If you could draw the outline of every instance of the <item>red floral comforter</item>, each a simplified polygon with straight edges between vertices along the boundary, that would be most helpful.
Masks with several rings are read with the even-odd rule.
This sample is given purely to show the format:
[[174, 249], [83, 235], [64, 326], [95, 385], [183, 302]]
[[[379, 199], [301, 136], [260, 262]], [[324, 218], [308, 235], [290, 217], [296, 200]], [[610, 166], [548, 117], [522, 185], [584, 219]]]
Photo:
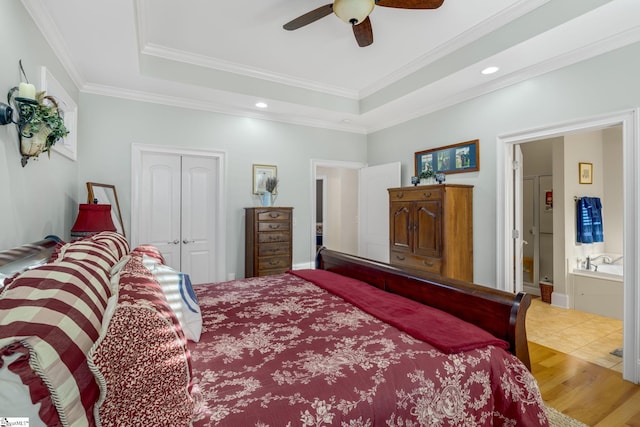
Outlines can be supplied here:
[[199, 343], [190, 343], [193, 367], [194, 391], [200, 400], [194, 426], [379, 426], [548, 426], [541, 397], [535, 380], [522, 363], [503, 349], [493, 345], [453, 354], [448, 354], [393, 327], [312, 283], [290, 274], [195, 286], [203, 317], [203, 333]]

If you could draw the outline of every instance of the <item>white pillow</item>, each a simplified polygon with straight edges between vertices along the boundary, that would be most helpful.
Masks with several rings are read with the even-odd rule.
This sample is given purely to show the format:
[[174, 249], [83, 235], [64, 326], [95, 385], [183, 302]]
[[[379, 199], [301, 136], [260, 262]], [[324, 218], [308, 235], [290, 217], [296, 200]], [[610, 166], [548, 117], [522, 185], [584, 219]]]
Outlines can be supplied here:
[[202, 319], [198, 301], [191, 284], [189, 275], [175, 270], [168, 266], [160, 264], [155, 260], [147, 255], [143, 255], [143, 265], [148, 268], [158, 281], [167, 299], [169, 305], [174, 312], [180, 324], [187, 339], [196, 342], [200, 340], [202, 328]]

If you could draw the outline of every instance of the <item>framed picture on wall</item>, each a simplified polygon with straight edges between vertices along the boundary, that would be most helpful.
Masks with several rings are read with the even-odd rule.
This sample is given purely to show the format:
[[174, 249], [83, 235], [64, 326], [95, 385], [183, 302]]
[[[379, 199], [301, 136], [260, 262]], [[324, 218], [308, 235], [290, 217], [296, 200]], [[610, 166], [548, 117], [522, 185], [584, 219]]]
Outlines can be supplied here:
[[269, 165], [253, 164], [253, 194], [263, 194], [266, 190], [265, 186], [267, 178], [272, 177], [277, 177], [277, 166]]
[[49, 71], [45, 66], [41, 66], [41, 90], [54, 97], [58, 104], [58, 108], [69, 134], [60, 140], [53, 146], [53, 150], [65, 156], [74, 161], [77, 159], [77, 116], [78, 108], [76, 103]]
[[447, 174], [477, 171], [479, 170], [479, 139], [469, 141], [442, 147], [420, 151], [415, 153], [415, 176], [419, 176], [421, 172], [425, 171], [430, 168], [435, 173], [443, 173]]
[[593, 180], [593, 167], [592, 163], [580, 162], [579, 165], [579, 184], [592, 184]]

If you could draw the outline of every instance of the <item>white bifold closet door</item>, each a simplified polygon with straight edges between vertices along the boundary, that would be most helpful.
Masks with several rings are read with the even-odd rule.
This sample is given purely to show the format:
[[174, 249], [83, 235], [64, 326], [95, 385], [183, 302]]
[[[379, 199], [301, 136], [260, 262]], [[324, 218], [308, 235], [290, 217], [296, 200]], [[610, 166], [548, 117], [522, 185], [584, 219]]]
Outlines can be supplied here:
[[214, 158], [161, 153], [144, 152], [142, 156], [142, 169], [140, 187], [140, 201], [139, 230], [140, 242], [149, 243], [159, 248], [169, 266], [190, 275], [193, 284], [208, 283], [216, 280], [215, 244], [216, 238], [216, 213], [215, 204], [218, 188], [218, 162]]

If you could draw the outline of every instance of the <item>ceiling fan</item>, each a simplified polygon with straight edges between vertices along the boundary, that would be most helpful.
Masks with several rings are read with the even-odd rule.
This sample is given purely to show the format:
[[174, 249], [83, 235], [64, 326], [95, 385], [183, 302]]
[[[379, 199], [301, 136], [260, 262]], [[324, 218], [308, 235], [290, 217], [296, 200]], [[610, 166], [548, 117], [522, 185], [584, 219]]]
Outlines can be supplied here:
[[405, 9], [435, 9], [441, 6], [444, 0], [334, 0], [334, 2], [320, 7], [304, 14], [283, 25], [283, 29], [291, 31], [300, 28], [316, 21], [332, 13], [334, 13], [345, 22], [351, 24], [353, 29], [354, 35], [359, 46], [364, 47], [373, 43], [373, 35], [371, 23], [369, 16], [375, 5], [380, 6]]

